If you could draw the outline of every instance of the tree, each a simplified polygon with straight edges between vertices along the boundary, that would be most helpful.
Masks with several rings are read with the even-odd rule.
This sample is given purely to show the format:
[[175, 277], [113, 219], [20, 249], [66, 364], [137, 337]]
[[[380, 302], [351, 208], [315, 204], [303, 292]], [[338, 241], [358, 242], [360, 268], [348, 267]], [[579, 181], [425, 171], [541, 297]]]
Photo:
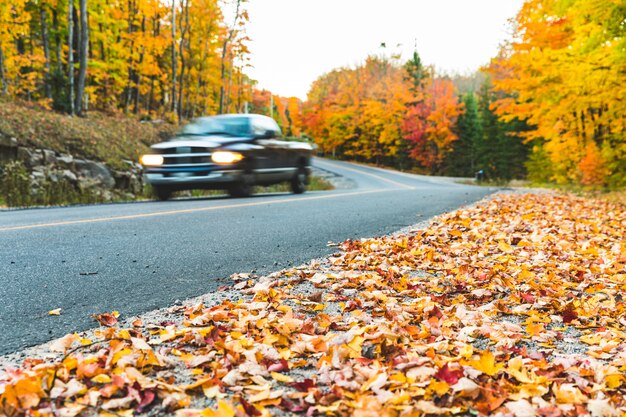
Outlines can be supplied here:
[[405, 137], [411, 144], [410, 155], [424, 167], [433, 173], [442, 173], [444, 168], [444, 161], [453, 149], [453, 144], [458, 138], [453, 128], [461, 111], [461, 106], [455, 93], [454, 86], [450, 79], [431, 79], [423, 90], [424, 100], [410, 107], [404, 122]]
[[79, 0], [80, 10], [80, 30], [79, 53], [79, 68], [78, 79], [75, 108], [78, 115], [83, 116], [85, 109], [83, 103], [87, 71], [88, 59], [89, 32], [87, 10], [87, 0]]
[[73, 57], [74, 47], [74, 21], [73, 17], [74, 13], [74, 0], [68, 0], [68, 15], [67, 19], [68, 23], [68, 60], [69, 98], [70, 114], [74, 116], [76, 107], [74, 101], [75, 97], [74, 86], [74, 61]]
[[483, 131], [479, 115], [477, 101], [474, 92], [469, 92], [462, 96], [463, 109], [458, 118], [455, 131], [459, 139], [453, 144], [453, 150], [446, 159], [446, 166], [445, 171], [447, 175], [455, 176], [468, 177], [474, 176], [477, 170], [478, 154], [477, 149], [485, 149], [481, 145], [483, 135]]
[[220, 90], [219, 109], [219, 114], [224, 113], [225, 89], [226, 63], [226, 59], [229, 45], [232, 41], [236, 31], [237, 27], [237, 23], [241, 16], [240, 11], [241, 4], [243, 0], [236, 0], [236, 4], [234, 18], [233, 22], [228, 31], [228, 36], [224, 39], [222, 47], [221, 64]]
[[509, 180], [516, 178], [523, 178], [526, 173], [524, 164], [527, 158], [528, 146], [524, 141], [525, 134], [529, 129], [526, 123], [516, 118], [507, 121], [501, 120], [493, 110], [494, 102], [505, 99], [501, 92], [499, 97], [497, 92], [493, 88], [488, 78], [483, 84], [479, 92], [478, 106], [482, 131], [482, 137], [478, 140], [476, 148], [476, 168], [484, 171], [487, 178]]
[[515, 38], [492, 62], [489, 69], [496, 89], [506, 94], [496, 103], [497, 113], [506, 120], [523, 120], [535, 128], [524, 132], [527, 140], [542, 144], [533, 148], [546, 153], [552, 165], [552, 180], [561, 183], [582, 181], [581, 161], [588, 157], [590, 150], [597, 148], [604, 163], [612, 168], [605, 171], [606, 181], [613, 184], [626, 183], [626, 166], [619, 162], [626, 149], [623, 116], [626, 110], [624, 74], [623, 69], [626, 64], [626, 53], [623, 23], [626, 7], [623, 1], [581, 0], [527, 0], [515, 20]]

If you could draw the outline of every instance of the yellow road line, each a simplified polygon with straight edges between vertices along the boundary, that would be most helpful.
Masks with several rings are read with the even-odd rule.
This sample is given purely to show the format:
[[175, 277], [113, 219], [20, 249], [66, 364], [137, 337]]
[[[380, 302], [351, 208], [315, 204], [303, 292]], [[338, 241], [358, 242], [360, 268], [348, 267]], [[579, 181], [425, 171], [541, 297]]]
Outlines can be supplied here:
[[295, 202], [328, 199], [359, 195], [369, 194], [393, 191], [398, 191], [393, 189], [375, 189], [377, 190], [361, 191], [348, 193], [324, 195], [296, 198], [291, 198], [276, 200], [262, 201], [216, 206], [177, 210], [147, 213], [91, 219], [73, 220], [39, 224], [34, 224], [10, 227], [0, 228], [0, 232], [7, 231], [53, 227], [80, 224], [104, 222], [161, 216], [194, 213], [209, 211], [265, 205], [279, 204]]
[[[410, 190], [415, 190], [415, 187], [402, 183], [383, 177], [379, 175], [357, 169], [345, 167], [342, 163], [341, 165], [338, 165], [339, 168], [358, 173], [364, 175], [372, 177], [403, 188]], [[394, 174], [392, 171], [390, 174]]]

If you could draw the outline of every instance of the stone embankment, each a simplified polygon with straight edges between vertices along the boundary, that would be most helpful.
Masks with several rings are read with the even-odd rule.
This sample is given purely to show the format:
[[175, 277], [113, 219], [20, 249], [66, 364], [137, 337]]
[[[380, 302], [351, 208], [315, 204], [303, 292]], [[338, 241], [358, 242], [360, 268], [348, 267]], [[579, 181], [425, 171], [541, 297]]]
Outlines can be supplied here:
[[134, 161], [126, 160], [127, 169], [121, 170], [114, 169], [101, 162], [86, 159], [48, 149], [38, 149], [23, 146], [14, 138], [0, 135], [0, 174], [4, 167], [16, 162], [21, 164], [28, 174], [33, 192], [35, 192], [46, 184], [64, 183], [72, 187], [76, 192], [87, 193], [97, 196], [99, 201], [110, 201], [116, 198], [132, 199], [143, 192], [143, 186], [140, 165]]

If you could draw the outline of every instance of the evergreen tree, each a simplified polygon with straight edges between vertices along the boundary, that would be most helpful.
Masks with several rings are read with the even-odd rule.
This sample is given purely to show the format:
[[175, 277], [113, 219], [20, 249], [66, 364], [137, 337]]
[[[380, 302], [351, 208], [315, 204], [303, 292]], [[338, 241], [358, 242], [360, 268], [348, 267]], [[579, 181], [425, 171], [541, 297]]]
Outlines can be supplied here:
[[528, 154], [528, 145], [524, 144], [519, 134], [529, 129], [526, 123], [517, 119], [507, 122], [501, 121], [491, 108], [491, 103], [496, 100], [496, 94], [492, 88], [490, 81], [486, 80], [480, 90], [478, 100], [478, 111], [483, 132], [482, 138], [477, 142], [476, 153], [476, 169], [484, 171], [487, 178], [508, 180], [525, 177], [526, 173], [525, 164]]
[[411, 91], [414, 95], [418, 95], [421, 91], [422, 86], [423, 82], [428, 76], [428, 74], [422, 63], [417, 50], [415, 50], [411, 59], [407, 61], [404, 67], [406, 74], [405, 79], [411, 83]]
[[456, 133], [459, 139], [454, 142], [454, 150], [447, 159], [446, 164], [446, 175], [465, 177], [473, 177], [477, 170], [477, 148], [481, 147], [480, 141], [482, 140], [483, 132], [479, 116], [478, 107], [474, 92], [470, 92], [461, 97], [464, 107], [463, 113], [459, 116], [456, 127]]

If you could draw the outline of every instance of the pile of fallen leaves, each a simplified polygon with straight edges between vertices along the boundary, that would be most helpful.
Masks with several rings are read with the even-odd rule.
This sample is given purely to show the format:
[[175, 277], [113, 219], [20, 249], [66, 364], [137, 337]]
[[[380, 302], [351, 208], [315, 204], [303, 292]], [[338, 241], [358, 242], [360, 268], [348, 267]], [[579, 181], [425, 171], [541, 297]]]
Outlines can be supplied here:
[[202, 305], [180, 307], [180, 321], [148, 325], [137, 319], [129, 328], [102, 328], [92, 341], [69, 335], [50, 346], [65, 353], [56, 364], [35, 359], [27, 360], [20, 369], [7, 369], [0, 378], [0, 415], [120, 415], [174, 413], [178, 416], [345, 415], [372, 416], [408, 416], [430, 414], [542, 416], [578, 415], [609, 416], [626, 413], [626, 305], [622, 297], [626, 286], [626, 207], [604, 201], [549, 195], [500, 196], [481, 205], [439, 217], [427, 228], [408, 235], [344, 242], [340, 255], [255, 280], [245, 275], [234, 276], [241, 299], [210, 307]]

